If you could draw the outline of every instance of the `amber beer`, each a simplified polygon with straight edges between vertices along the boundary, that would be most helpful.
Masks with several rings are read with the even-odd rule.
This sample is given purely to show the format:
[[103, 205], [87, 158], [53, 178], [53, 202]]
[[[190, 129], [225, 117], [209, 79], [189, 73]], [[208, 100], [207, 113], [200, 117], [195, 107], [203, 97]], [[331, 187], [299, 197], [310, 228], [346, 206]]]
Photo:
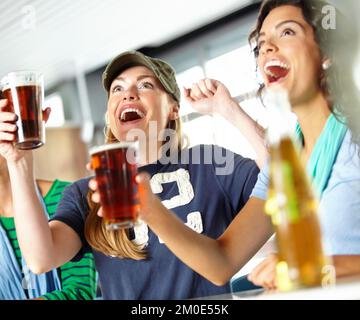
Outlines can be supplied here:
[[306, 174], [303, 169], [296, 150], [290, 138], [283, 138], [278, 146], [271, 146], [270, 151], [271, 160], [270, 169], [270, 183], [269, 196], [266, 206], [266, 211], [271, 217], [275, 229], [278, 248], [279, 261], [276, 268], [278, 288], [283, 291], [291, 290], [303, 287], [309, 287], [322, 285], [326, 274], [324, 273], [327, 262], [324, 255], [322, 245], [321, 231], [317, 214], [318, 205], [310, 186]]
[[137, 165], [136, 163], [138, 151], [138, 144], [130, 142], [119, 142], [121, 143], [110, 144], [92, 148], [90, 151], [92, 168], [94, 169], [100, 195], [100, 202], [102, 206], [104, 220], [108, 230], [115, 230], [123, 228], [130, 228], [134, 225], [138, 217], [139, 206], [138, 195], [138, 187], [135, 179], [137, 172]]
[[18, 117], [16, 124], [18, 128], [16, 133], [15, 146], [19, 149], [27, 150], [41, 147], [45, 142], [45, 128], [43, 124], [42, 109], [44, 98], [43, 81], [43, 77], [40, 73], [24, 71], [25, 72], [12, 72], [2, 79], [1, 84], [3, 95], [9, 102], [9, 106], [7, 111], [15, 113]]
[[331, 269], [323, 251], [321, 230], [318, 218], [318, 202], [314, 194], [307, 175], [300, 160], [299, 154], [291, 137], [293, 132], [289, 126], [289, 118], [285, 118], [290, 108], [287, 97], [278, 93], [268, 101], [268, 109], [271, 114], [267, 137], [270, 147], [270, 179], [268, 197], [265, 207], [266, 213], [270, 215], [276, 234], [279, 260], [276, 267], [276, 279], [278, 288], [282, 291], [294, 290], [299, 288], [333, 284], [336, 279], [330, 279], [332, 275], [328, 273]]

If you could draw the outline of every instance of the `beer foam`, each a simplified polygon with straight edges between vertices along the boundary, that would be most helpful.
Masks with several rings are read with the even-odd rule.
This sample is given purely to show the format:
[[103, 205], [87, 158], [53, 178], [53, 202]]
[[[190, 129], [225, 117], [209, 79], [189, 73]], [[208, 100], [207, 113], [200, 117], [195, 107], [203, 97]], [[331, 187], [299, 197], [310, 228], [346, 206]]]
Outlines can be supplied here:
[[21, 71], [17, 72], [11, 72], [1, 79], [1, 83], [2, 91], [4, 91], [13, 88], [27, 86], [42, 86], [42, 74], [38, 72], [28, 71]]
[[38, 83], [34, 82], [35, 83], [17, 84], [14, 86], [13, 86], [9, 84], [5, 85], [2, 87], [2, 91], [4, 91], [8, 90], [12, 88], [24, 87], [29, 86], [37, 86], [41, 87], [40, 86]]
[[97, 146], [90, 148], [89, 153], [91, 156], [98, 153], [111, 150], [129, 148], [133, 148], [138, 149], [138, 143], [137, 141], [135, 142], [123, 142], [113, 143], [105, 145]]

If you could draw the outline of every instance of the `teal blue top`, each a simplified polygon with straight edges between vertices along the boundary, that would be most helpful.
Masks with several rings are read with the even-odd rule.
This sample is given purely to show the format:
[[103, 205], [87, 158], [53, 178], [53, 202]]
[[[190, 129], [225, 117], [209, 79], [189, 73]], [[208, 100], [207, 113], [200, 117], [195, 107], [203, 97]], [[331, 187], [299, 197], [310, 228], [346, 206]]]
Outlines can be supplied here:
[[[338, 155], [338, 153], [343, 142], [347, 129], [346, 125], [338, 120], [332, 113], [328, 119], [325, 126], [316, 143], [309, 159], [306, 167], [309, 177], [311, 177], [314, 189], [317, 193], [319, 198], [321, 198], [323, 192], [326, 188], [331, 175], [332, 169]], [[298, 137], [301, 141], [304, 139], [299, 125], [297, 125], [296, 129]]]
[[[339, 139], [332, 142], [330, 138], [333, 135], [326, 133], [319, 138], [318, 143], [324, 145], [315, 151], [314, 156], [307, 168], [310, 175], [319, 174], [319, 179], [315, 179], [319, 190], [322, 190], [319, 206], [319, 214], [325, 248], [325, 252], [329, 255], [342, 254], [360, 254], [360, 167], [359, 146], [351, 142], [351, 132], [347, 129], [344, 137], [340, 143], [341, 137], [343, 133], [343, 129], [340, 125], [340, 130], [336, 130], [333, 139]], [[251, 196], [266, 200], [269, 181], [269, 167], [267, 164], [261, 171], [254, 189]], [[333, 124], [329, 123], [324, 130], [332, 130]], [[331, 167], [330, 166], [331, 161], [335, 161]], [[328, 155], [330, 160], [325, 160]], [[339, 145], [338, 152], [335, 151]], [[330, 176], [326, 176], [326, 171]]]

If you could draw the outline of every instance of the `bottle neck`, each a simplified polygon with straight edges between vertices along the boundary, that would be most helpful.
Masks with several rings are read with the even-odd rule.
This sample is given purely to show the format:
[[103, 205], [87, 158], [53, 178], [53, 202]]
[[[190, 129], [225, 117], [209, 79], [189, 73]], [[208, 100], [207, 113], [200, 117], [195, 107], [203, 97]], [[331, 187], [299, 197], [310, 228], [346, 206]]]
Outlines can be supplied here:
[[279, 124], [269, 124], [267, 131], [266, 137], [267, 143], [270, 147], [275, 147], [279, 146], [281, 141], [289, 139], [292, 139], [292, 134], [289, 129], [288, 127], [283, 126]]
[[264, 99], [264, 103], [266, 108], [268, 120], [269, 125], [268, 126], [266, 134], [266, 139], [269, 146], [278, 146], [282, 140], [287, 139], [291, 139], [294, 135], [293, 116], [291, 112], [291, 108], [287, 93], [288, 92], [282, 91], [270, 91], [268, 90], [265, 94]]

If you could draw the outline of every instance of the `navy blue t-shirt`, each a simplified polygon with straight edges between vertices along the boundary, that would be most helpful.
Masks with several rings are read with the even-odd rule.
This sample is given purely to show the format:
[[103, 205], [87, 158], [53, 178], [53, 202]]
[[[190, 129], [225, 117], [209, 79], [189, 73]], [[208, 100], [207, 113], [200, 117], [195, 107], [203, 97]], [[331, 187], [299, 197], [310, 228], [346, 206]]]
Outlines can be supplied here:
[[[212, 238], [218, 238], [247, 201], [255, 184], [259, 170], [254, 161], [240, 156], [220, 147], [201, 145], [181, 152], [181, 161], [166, 164], [159, 162], [141, 167], [138, 171], [147, 171], [151, 176], [151, 186], [153, 191], [162, 201], [164, 205], [173, 212], [191, 228]], [[139, 261], [127, 258], [123, 259], [107, 256], [90, 248], [84, 237], [84, 227], [89, 208], [87, 202], [88, 185], [89, 177], [76, 182], [66, 188], [56, 213], [52, 220], [58, 220], [73, 228], [83, 242], [82, 253], [89, 251], [93, 252], [104, 299], [186, 299], [227, 293], [231, 290], [229, 284], [222, 286], [216, 286], [198, 274], [181, 262], [151, 230], [143, 223], [133, 229], [135, 243], [144, 244], [147, 254], [147, 259]]]

